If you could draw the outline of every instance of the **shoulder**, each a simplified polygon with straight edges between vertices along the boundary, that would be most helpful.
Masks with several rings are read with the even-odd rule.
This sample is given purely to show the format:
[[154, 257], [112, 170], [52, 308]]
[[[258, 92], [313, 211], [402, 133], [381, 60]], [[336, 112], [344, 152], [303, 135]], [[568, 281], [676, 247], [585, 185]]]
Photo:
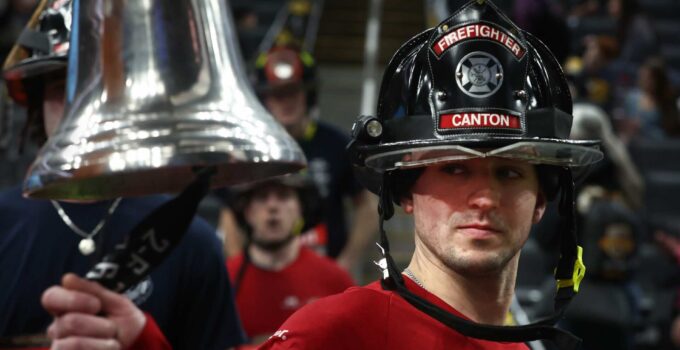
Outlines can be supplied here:
[[342, 293], [320, 299], [304, 307], [290, 317], [268, 341], [263, 345], [262, 349], [316, 349], [379, 348], [383, 340], [384, 326], [390, 302], [389, 294], [367, 287], [353, 287]]
[[[30, 227], [48, 226], [55, 220], [59, 220], [57, 214], [49, 200], [35, 199], [30, 199], [22, 197], [22, 189], [19, 185], [0, 191], [0, 226], [3, 230], [7, 230], [16, 225], [24, 226], [20, 230], [26, 230]], [[40, 217], [40, 221], [35, 219]], [[1, 237], [3, 232], [0, 232]]]
[[237, 255], [227, 258], [226, 265], [228, 271], [231, 278], [233, 279], [235, 278], [238, 271], [241, 267], [243, 263], [243, 254], [237, 254]]
[[21, 198], [21, 187], [20, 185], [16, 185], [11, 187], [10, 187], [0, 191], [0, 200], [5, 201], [9, 199], [13, 200], [17, 198]]
[[349, 273], [338, 265], [335, 261], [327, 257], [320, 255], [308, 248], [301, 248], [298, 267], [293, 269], [301, 275], [313, 276], [315, 283], [321, 283], [331, 290], [335, 291], [335, 293], [342, 292], [346, 289], [354, 285], [353, 279]]
[[332, 278], [339, 278], [351, 281], [351, 276], [333, 260], [325, 256], [320, 255], [308, 248], [302, 247], [300, 251], [300, 258], [304, 265], [312, 267], [322, 275]]
[[333, 141], [337, 142], [340, 141], [344, 142], [343, 145], [349, 142], [349, 135], [341, 129], [334, 125], [324, 121], [316, 121], [317, 125], [317, 135], [320, 139], [329, 141]]
[[36, 200], [29, 200], [22, 197], [20, 184], [6, 189], [0, 192], [0, 207], [4, 210], [8, 210], [12, 208], [21, 208], [30, 206], [32, 204], [37, 204], [43, 202]]

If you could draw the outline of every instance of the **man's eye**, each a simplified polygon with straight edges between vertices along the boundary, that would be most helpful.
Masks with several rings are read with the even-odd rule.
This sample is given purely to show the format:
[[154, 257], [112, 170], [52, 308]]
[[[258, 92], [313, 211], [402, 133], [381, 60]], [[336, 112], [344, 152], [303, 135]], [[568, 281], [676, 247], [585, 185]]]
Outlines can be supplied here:
[[448, 174], [460, 174], [464, 172], [464, 168], [461, 166], [457, 164], [446, 164], [448, 165], [444, 165], [441, 167], [441, 171]]
[[509, 168], [502, 168], [498, 170], [498, 175], [502, 178], [506, 178], [510, 179], [519, 178], [523, 175], [522, 174], [521, 172], [515, 169]]

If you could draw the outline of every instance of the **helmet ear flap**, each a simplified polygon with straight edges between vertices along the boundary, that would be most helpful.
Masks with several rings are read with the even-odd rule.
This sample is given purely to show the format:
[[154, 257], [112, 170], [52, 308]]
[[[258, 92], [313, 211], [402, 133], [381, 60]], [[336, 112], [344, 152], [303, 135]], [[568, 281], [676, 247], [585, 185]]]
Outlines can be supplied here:
[[560, 170], [558, 167], [545, 165], [536, 165], [536, 171], [540, 187], [548, 202], [554, 201], [556, 199], [560, 189], [560, 182], [559, 180]]
[[417, 180], [422, 174], [425, 170], [425, 168], [416, 168], [412, 169], [402, 170], [397, 170], [393, 171], [391, 176], [393, 177], [391, 192], [392, 190], [392, 197], [395, 204], [400, 205], [402, 199], [406, 198], [410, 198], [411, 194], [411, 190]]

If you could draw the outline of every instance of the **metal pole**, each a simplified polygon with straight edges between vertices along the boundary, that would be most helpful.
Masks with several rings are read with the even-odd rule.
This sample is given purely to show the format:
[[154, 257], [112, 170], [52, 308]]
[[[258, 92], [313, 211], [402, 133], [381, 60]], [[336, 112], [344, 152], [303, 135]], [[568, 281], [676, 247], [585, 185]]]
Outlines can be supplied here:
[[375, 109], [377, 85], [376, 73], [379, 45], [379, 38], [382, 4], [382, 0], [370, 0], [369, 9], [366, 31], [366, 36], [364, 50], [364, 64], [363, 75], [362, 98], [360, 112], [361, 115], [371, 115]]

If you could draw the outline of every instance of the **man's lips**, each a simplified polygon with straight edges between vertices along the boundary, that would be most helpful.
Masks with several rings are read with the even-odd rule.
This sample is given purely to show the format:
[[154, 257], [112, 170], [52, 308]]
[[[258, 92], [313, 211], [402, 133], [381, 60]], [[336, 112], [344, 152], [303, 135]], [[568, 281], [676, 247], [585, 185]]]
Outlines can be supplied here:
[[275, 227], [279, 225], [281, 221], [277, 218], [268, 218], [266, 222], [269, 227]]
[[457, 229], [467, 235], [477, 238], [483, 238], [493, 236], [501, 233], [501, 230], [495, 226], [487, 224], [466, 224], [457, 226]]

